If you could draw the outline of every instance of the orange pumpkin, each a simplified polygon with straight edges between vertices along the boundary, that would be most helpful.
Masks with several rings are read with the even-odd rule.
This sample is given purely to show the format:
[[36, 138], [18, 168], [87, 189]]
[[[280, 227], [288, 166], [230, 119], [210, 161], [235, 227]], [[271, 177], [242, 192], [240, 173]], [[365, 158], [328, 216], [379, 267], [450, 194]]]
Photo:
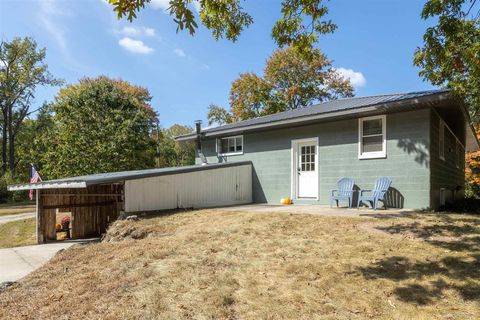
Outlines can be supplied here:
[[58, 223], [54, 226], [56, 227], [56, 231], [59, 231], [63, 228], [62, 227], [60, 223]]

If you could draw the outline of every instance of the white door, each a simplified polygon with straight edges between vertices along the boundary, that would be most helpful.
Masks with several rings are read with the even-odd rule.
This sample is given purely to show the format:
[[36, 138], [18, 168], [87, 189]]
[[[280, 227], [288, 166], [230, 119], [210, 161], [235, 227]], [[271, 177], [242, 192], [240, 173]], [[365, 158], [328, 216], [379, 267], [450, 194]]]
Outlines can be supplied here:
[[296, 162], [296, 172], [297, 180], [296, 187], [297, 193], [296, 191], [297, 198], [318, 198], [318, 179], [317, 156], [317, 139], [309, 141], [297, 143]]

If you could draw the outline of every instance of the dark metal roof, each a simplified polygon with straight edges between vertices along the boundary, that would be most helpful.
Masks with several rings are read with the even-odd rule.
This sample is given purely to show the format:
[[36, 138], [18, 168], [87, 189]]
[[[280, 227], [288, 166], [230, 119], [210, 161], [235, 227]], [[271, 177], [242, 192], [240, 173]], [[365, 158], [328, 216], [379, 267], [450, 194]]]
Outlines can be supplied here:
[[[423, 102], [431, 102], [432, 99], [437, 100], [443, 100], [451, 97], [449, 90], [431, 90], [415, 92], [349, 98], [329, 101], [311, 106], [283, 112], [271, 115], [255, 118], [211, 128], [207, 128], [202, 131], [205, 136], [217, 136], [223, 133], [232, 133], [236, 131], [240, 132], [245, 129], [252, 127], [258, 128], [267, 127], [287, 121], [291, 124], [296, 124], [316, 119], [323, 119], [339, 117], [363, 112], [366, 109], [373, 107], [379, 110], [384, 111], [390, 108], [397, 110], [403, 107], [408, 109]], [[190, 140], [195, 138], [195, 134], [193, 133], [177, 137], [177, 140]]]
[[179, 167], [172, 167], [156, 169], [141, 170], [117, 172], [103, 173], [59, 179], [30, 184], [20, 184], [8, 186], [8, 190], [13, 191], [19, 190], [40, 189], [74, 188], [85, 188], [91, 185], [114, 183], [137, 179], [176, 174], [220, 168], [250, 164], [252, 163], [249, 161], [243, 161], [239, 162], [220, 163], [201, 165], [195, 165]]

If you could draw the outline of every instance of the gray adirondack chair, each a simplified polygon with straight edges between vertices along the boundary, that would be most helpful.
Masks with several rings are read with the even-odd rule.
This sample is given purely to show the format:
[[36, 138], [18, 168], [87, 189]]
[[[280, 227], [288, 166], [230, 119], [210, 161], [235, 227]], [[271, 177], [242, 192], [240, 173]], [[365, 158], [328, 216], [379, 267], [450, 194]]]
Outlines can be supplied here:
[[348, 200], [349, 206], [350, 209], [352, 206], [354, 189], [353, 191], [354, 184], [354, 180], [351, 178], [347, 178], [345, 177], [340, 179], [337, 183], [339, 189], [331, 190], [330, 203], [330, 207], [333, 207], [333, 203], [335, 200], [338, 208], [339, 200]]
[[[375, 185], [373, 190], [361, 190], [358, 198], [357, 209], [359, 208], [362, 201], [367, 201], [371, 203], [373, 209], [376, 210], [377, 208], [378, 201], [382, 201], [385, 209], [387, 209], [384, 198], [386, 193], [390, 187], [392, 180], [388, 177], [380, 177], [376, 180]], [[371, 194], [363, 194], [369, 192]]]

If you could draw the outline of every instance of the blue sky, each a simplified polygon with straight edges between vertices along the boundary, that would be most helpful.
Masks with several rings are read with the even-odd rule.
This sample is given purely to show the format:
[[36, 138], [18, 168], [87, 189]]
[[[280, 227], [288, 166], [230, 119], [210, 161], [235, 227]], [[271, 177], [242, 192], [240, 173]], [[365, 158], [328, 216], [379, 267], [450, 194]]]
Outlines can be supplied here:
[[[155, 0], [142, 11], [133, 23], [118, 20], [110, 6], [100, 0], [0, 0], [0, 39], [5, 40], [27, 36], [33, 37], [41, 47], [47, 47], [47, 62], [52, 73], [70, 83], [74, 83], [84, 76], [92, 77], [103, 74], [147, 87], [153, 97], [152, 104], [159, 114], [162, 126], [167, 127], [175, 123], [192, 125], [195, 119], [206, 119], [208, 105], [212, 103], [227, 107], [230, 84], [241, 72], [256, 72], [262, 75], [265, 59], [277, 48], [270, 36], [271, 29], [280, 12], [279, 0], [247, 0], [243, 2], [245, 9], [254, 17], [254, 24], [243, 32], [236, 44], [225, 40], [215, 41], [208, 30], [201, 26], [194, 37], [185, 32], [176, 33], [176, 26], [163, 9], [167, 0]], [[351, 76], [358, 96], [432, 89], [431, 85], [421, 80], [412, 64], [414, 49], [422, 44], [422, 35], [430, 22], [420, 20], [420, 14], [424, 1], [385, 0], [369, 0], [359, 1], [333, 0], [326, 3], [330, 11], [329, 15], [339, 27], [334, 34], [322, 36], [318, 45], [333, 62], [334, 66]], [[39, 106], [45, 101], [51, 101], [59, 88], [39, 89], [33, 108]]]

